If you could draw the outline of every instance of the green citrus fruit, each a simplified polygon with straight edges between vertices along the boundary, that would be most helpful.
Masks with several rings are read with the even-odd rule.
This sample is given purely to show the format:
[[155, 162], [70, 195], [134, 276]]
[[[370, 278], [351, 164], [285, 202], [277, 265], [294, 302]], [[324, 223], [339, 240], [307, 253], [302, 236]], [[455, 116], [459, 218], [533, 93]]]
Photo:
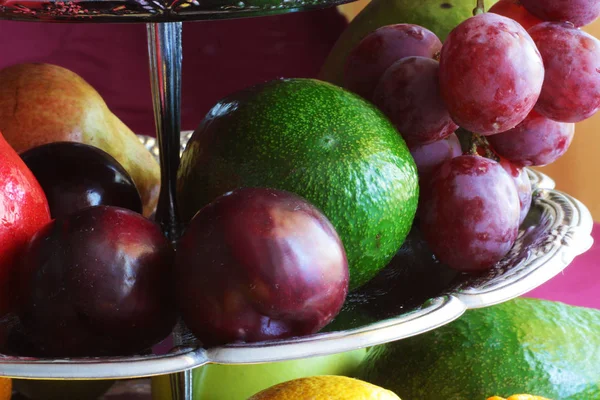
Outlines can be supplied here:
[[600, 342], [597, 334], [600, 330], [600, 310], [570, 306], [562, 303], [532, 299], [520, 298], [491, 307], [469, 310], [456, 321], [427, 333], [370, 349], [358, 373], [359, 378], [392, 390], [404, 399], [432, 400], [445, 399], [479, 399], [494, 396], [509, 397], [516, 393], [526, 393], [554, 400], [583, 400], [600, 399]]

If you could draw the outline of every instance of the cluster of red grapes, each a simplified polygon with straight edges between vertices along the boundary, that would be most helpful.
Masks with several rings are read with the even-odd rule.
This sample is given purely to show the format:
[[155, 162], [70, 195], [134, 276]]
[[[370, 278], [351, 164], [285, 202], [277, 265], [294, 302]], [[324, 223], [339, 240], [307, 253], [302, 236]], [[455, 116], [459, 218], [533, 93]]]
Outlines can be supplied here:
[[[468, 272], [488, 269], [507, 254], [517, 238], [518, 228], [528, 212], [531, 202], [531, 184], [523, 167], [548, 165], [566, 152], [574, 136], [574, 123], [591, 117], [600, 107], [600, 41], [578, 28], [595, 20], [600, 14], [600, 0], [500, 0], [486, 13], [480, 12], [457, 26], [442, 43], [434, 33], [420, 26], [405, 24], [385, 26], [366, 36], [352, 51], [345, 63], [345, 87], [373, 102], [391, 120], [407, 143], [418, 167], [421, 185], [421, 194], [418, 215], [421, 229], [435, 255], [449, 267]], [[471, 133], [470, 145], [462, 147], [456, 134], [460, 126], [460, 132]]]

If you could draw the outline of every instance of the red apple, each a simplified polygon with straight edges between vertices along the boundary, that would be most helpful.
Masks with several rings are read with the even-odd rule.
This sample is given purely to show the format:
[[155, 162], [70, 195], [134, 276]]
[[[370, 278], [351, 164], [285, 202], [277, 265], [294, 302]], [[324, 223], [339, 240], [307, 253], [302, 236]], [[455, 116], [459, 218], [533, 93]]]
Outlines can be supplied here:
[[44, 192], [32, 173], [0, 133], [0, 314], [4, 314], [12, 308], [11, 299], [11, 286], [9, 279], [15, 267], [17, 259], [26, 244], [33, 234], [50, 221], [50, 214], [48, 204]]
[[348, 290], [348, 267], [344, 248], [334, 228], [323, 214], [305, 200], [291, 193], [271, 189], [245, 188], [223, 195], [197, 213], [179, 243], [176, 257], [175, 280], [179, 306], [185, 323], [206, 347], [239, 341], [250, 342], [297, 336], [315, 333], [331, 321], [341, 309]]

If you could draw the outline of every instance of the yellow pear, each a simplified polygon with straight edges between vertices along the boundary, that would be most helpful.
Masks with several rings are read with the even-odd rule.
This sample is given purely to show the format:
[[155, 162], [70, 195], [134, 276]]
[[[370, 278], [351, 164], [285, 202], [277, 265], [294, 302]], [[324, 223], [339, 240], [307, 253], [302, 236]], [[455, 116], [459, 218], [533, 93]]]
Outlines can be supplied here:
[[0, 130], [9, 144], [19, 153], [36, 146], [52, 142], [66, 141], [77, 142], [95, 146], [109, 153], [129, 172], [141, 195], [145, 215], [151, 214], [157, 204], [160, 182], [160, 167], [152, 155], [141, 143], [133, 132], [111, 112], [98, 92], [81, 77], [73, 72], [59, 66], [47, 64], [18, 64], [0, 70]]

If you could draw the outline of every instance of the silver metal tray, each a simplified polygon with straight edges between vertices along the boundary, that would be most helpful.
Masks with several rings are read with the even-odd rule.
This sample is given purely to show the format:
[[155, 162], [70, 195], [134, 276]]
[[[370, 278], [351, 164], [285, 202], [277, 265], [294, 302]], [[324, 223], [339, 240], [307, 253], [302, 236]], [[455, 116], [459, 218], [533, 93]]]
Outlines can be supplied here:
[[[392, 341], [420, 334], [453, 321], [469, 308], [486, 307], [512, 299], [537, 287], [561, 272], [577, 256], [588, 250], [593, 242], [591, 235], [593, 220], [587, 208], [580, 202], [567, 194], [554, 190], [554, 182], [543, 174], [529, 169], [529, 174], [536, 187], [531, 210], [520, 230], [519, 237], [511, 252], [488, 273], [475, 277], [456, 273], [436, 263], [415, 228], [395, 259], [374, 280], [358, 291], [350, 294], [341, 313], [323, 332], [309, 336], [260, 343], [240, 344], [204, 349], [180, 326], [173, 335], [178, 346], [171, 351], [165, 351], [165, 346], [158, 346], [149, 354], [130, 357], [62, 359], [41, 359], [4, 355], [0, 355], [0, 375], [23, 378], [70, 379], [99, 379], [140, 377], [180, 372], [209, 363], [236, 364], [268, 362], [331, 354]], [[153, 154], [158, 155], [155, 139], [141, 138]], [[182, 146], [188, 141], [189, 131], [182, 134]], [[412, 265], [411, 271], [405, 265]]]

